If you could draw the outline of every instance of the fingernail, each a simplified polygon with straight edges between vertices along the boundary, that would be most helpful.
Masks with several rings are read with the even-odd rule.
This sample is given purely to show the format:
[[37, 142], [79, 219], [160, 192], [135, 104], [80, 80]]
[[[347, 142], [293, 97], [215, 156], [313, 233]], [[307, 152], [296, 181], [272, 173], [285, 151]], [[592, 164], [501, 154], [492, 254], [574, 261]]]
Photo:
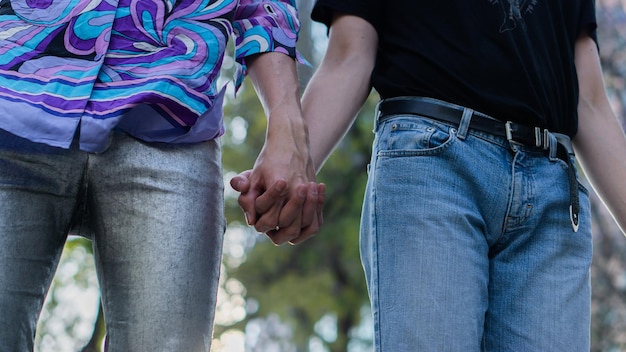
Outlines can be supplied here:
[[249, 220], [249, 213], [245, 212], [245, 214], [244, 214], [246, 222], [248, 226], [252, 226], [252, 225]]
[[307, 193], [307, 190], [305, 189], [300, 188], [299, 190], [298, 188], [298, 196], [302, 197], [306, 197]]

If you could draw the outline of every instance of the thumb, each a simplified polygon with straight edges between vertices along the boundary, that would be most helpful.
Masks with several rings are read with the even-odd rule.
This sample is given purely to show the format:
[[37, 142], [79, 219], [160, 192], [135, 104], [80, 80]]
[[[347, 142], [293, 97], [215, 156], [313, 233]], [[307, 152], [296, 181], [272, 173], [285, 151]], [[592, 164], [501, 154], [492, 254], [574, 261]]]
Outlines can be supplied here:
[[253, 170], [248, 170], [241, 173], [234, 177], [230, 180], [230, 184], [233, 189], [241, 193], [245, 193], [249, 191], [250, 189], [250, 182], [249, 177], [252, 171]]

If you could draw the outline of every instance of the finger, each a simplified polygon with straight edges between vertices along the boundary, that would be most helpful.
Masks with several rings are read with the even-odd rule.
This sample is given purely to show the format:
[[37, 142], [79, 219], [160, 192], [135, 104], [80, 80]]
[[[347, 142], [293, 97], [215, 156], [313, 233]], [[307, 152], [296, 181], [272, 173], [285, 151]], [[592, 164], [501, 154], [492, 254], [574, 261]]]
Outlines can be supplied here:
[[301, 184], [296, 187], [295, 193], [285, 204], [281, 210], [279, 216], [279, 220], [278, 224], [283, 228], [287, 228], [293, 226], [299, 230], [301, 227], [301, 221], [302, 209], [304, 204], [307, 197], [307, 185]]
[[295, 226], [290, 226], [285, 228], [281, 228], [278, 230], [271, 230], [266, 233], [268, 237], [274, 244], [278, 245], [282, 245], [286, 243], [291, 243], [291, 241], [298, 237], [300, 231], [299, 227]]
[[284, 242], [281, 237], [277, 236], [278, 231], [275, 230], [271, 230], [265, 233], [265, 235], [275, 244], [273, 245], [279, 246], [283, 244], [284, 244]]
[[282, 208], [280, 215], [280, 228], [269, 232], [268, 235], [273, 242], [277, 245], [281, 245], [292, 241], [300, 236], [301, 226], [301, 209], [306, 197], [306, 185], [301, 185], [301, 186], [296, 196], [292, 197], [288, 203]]
[[323, 224], [323, 206], [325, 202], [325, 198], [326, 188], [325, 184], [321, 183], [322, 184], [317, 185], [317, 195], [316, 214], [317, 218], [307, 227], [303, 227], [301, 230], [300, 235], [289, 242], [290, 244], [295, 245], [299, 244], [314, 236], [319, 230]]
[[277, 226], [279, 226], [279, 215], [284, 203], [284, 194], [287, 184], [285, 180], [278, 180], [272, 185], [262, 194], [257, 197], [254, 202], [254, 212], [256, 217], [255, 228], [259, 233], [265, 233], [273, 229]]
[[285, 192], [288, 183], [284, 180], [278, 180], [272, 185], [261, 195], [256, 199], [255, 204], [255, 208], [257, 213], [261, 214], [265, 213], [277, 203], [284, 202]]
[[302, 214], [301, 227], [306, 228], [310, 226], [316, 220], [317, 214], [316, 214], [318, 206], [318, 185], [314, 182], [310, 182], [307, 186], [306, 200], [302, 207]]
[[324, 224], [323, 218], [323, 209], [326, 198], [326, 186], [323, 182], [318, 185], [318, 206], [317, 211], [318, 219], [318, 223], [320, 227]]
[[[304, 184], [296, 186], [296, 194], [290, 198], [281, 210], [279, 218], [280, 229], [272, 232], [268, 234], [275, 244], [283, 244], [293, 240], [299, 236], [302, 227], [301, 223], [302, 217], [302, 209], [304, 204], [307, 200], [308, 186]], [[313, 181], [313, 187], [317, 187]]]
[[255, 190], [252, 190], [241, 194], [238, 198], [238, 203], [243, 211], [245, 216], [246, 222], [250, 227], [255, 224], [257, 220], [257, 214], [255, 208], [255, 202], [259, 194], [259, 192]]
[[236, 191], [241, 192], [239, 193], [244, 193], [248, 191], [250, 187], [250, 184], [249, 177], [252, 171], [253, 170], [248, 170], [239, 174], [231, 179], [230, 182], [231, 187]]
[[275, 230], [278, 225], [279, 227], [279, 218], [280, 212], [283, 207], [284, 201], [280, 200], [276, 203], [274, 205], [263, 213], [257, 213], [257, 220], [254, 226], [256, 230], [260, 233], [266, 233], [271, 230]]
[[249, 177], [252, 171], [253, 170], [247, 170], [234, 177], [230, 180], [230, 184], [233, 189], [238, 192], [242, 193], [238, 198], [238, 202], [244, 213], [247, 225], [253, 225], [256, 220], [256, 214], [254, 206], [254, 202], [257, 196], [258, 196], [257, 192], [246, 194], [250, 189]]

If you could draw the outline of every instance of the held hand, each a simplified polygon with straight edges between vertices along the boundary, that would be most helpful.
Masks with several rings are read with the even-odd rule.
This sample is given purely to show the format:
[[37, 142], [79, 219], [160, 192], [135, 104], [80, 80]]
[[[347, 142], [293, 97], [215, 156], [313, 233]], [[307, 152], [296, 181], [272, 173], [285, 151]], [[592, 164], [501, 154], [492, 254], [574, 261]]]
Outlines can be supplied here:
[[[288, 242], [293, 245], [301, 243], [316, 234], [323, 223], [323, 206], [325, 199], [325, 185], [310, 182], [306, 185], [302, 184], [297, 186], [296, 191], [296, 195], [291, 197], [283, 206], [279, 214], [277, 227], [265, 232], [272, 241], [277, 244]], [[272, 212], [280, 202], [280, 187], [272, 187], [267, 191], [256, 199], [255, 206], [257, 213], [262, 214], [259, 221], [263, 220], [264, 215], [272, 214]]]
[[277, 245], [287, 242], [291, 244], [298, 244], [315, 235], [323, 223], [323, 206], [325, 199], [325, 185], [312, 182], [297, 184], [291, 193], [287, 188], [287, 182], [281, 179], [268, 186], [258, 183], [253, 186], [252, 177], [252, 170], [248, 170], [231, 179], [231, 187], [242, 194], [238, 198], [239, 205], [246, 215], [246, 220], [249, 225], [254, 226], [257, 231], [264, 233]]
[[249, 56], [248, 61], [248, 75], [254, 86], [267, 118], [265, 142], [258, 156], [252, 171], [248, 175], [249, 191], [242, 193], [240, 203], [247, 214], [249, 224], [253, 225], [257, 231], [266, 233], [273, 242], [279, 245], [286, 242], [299, 243], [318, 231], [321, 221], [321, 206], [323, 202], [323, 185], [321, 201], [319, 188], [315, 182], [315, 170], [309, 145], [308, 128], [302, 114], [299, 85], [296, 64], [292, 57], [276, 52]]

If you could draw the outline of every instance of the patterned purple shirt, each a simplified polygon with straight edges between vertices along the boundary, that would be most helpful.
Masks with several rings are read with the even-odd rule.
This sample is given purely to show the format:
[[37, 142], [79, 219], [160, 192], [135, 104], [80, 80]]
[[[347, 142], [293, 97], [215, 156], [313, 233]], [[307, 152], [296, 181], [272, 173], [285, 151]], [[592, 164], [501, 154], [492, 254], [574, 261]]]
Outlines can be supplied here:
[[1, 0], [0, 5], [0, 128], [24, 138], [58, 147], [69, 148], [79, 127], [81, 149], [96, 152], [106, 149], [111, 129], [118, 128], [142, 140], [176, 143], [189, 143], [213, 139], [223, 134], [222, 115], [223, 89], [218, 89], [216, 85], [228, 39], [232, 34], [235, 38], [235, 58], [240, 65], [236, 81], [237, 87], [246, 72], [245, 57], [264, 52], [281, 52], [294, 57], [299, 24], [294, 0]]

